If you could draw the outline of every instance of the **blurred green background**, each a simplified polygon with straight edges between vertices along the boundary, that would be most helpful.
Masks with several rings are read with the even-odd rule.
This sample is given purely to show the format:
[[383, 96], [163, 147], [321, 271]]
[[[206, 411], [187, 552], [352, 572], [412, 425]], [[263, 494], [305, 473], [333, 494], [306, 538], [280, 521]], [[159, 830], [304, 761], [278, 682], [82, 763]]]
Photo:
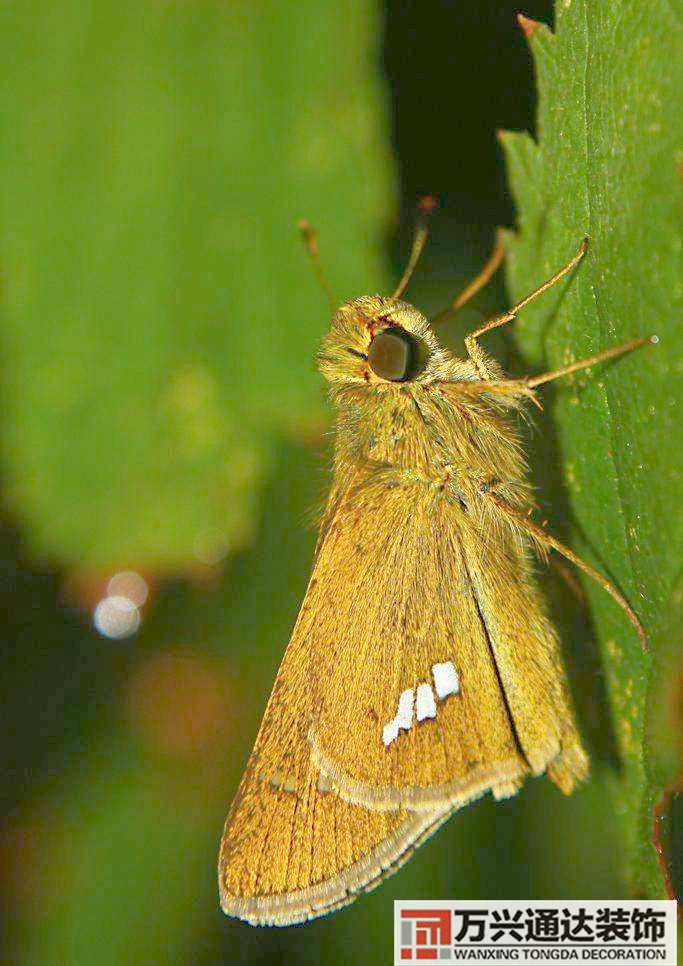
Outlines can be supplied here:
[[[226, 919], [218, 910], [215, 865], [220, 833], [306, 584], [315, 536], [309, 521], [328, 484], [330, 414], [313, 359], [328, 312], [296, 236], [296, 221], [305, 215], [319, 228], [321, 254], [338, 299], [391, 289], [409, 248], [415, 199], [424, 192], [438, 196], [442, 207], [408, 297], [428, 313], [440, 309], [479, 268], [497, 226], [515, 220], [495, 131], [534, 127], [535, 103], [532, 63], [511, 2], [304, 0], [300, 3], [29, 0], [0, 5], [2, 55], [0, 420], [3, 520], [0, 544], [3, 747], [0, 882], [5, 902], [0, 948], [7, 963], [389, 963], [394, 898], [616, 897], [625, 894], [613, 807], [600, 784], [589, 784], [568, 801], [541, 779], [506, 803], [481, 802], [459, 814], [394, 878], [344, 911], [300, 929], [260, 930]], [[464, 331], [506, 303], [500, 278], [450, 328], [445, 340], [456, 348]], [[552, 578], [547, 581], [565, 634], [590, 640], [590, 627]], [[505, 365], [519, 360], [512, 335], [505, 332], [489, 341]], [[552, 24], [551, 4], [529, 1], [526, 14]], [[582, 669], [588, 689], [601, 688], [598, 664]], [[603, 760], [610, 761], [609, 735], [602, 734]]]

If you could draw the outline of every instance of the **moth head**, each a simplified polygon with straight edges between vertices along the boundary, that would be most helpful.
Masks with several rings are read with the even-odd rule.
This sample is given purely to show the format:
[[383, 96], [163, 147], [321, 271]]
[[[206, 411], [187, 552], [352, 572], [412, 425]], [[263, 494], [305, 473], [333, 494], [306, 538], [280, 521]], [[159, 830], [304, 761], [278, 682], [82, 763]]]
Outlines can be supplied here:
[[[334, 384], [365, 384], [377, 391], [407, 384], [433, 381], [434, 367], [438, 367], [444, 356], [426, 318], [414, 307], [401, 300], [427, 239], [427, 220], [438, 204], [433, 197], [423, 197], [419, 203], [415, 234], [408, 262], [399, 282], [391, 296], [370, 296], [358, 298], [345, 303], [334, 313], [330, 330], [324, 341], [318, 356], [318, 365], [324, 376]], [[298, 226], [317, 275], [332, 306], [333, 296], [319, 258], [316, 233], [310, 223], [303, 219]]]
[[393, 386], [429, 381], [434, 365], [442, 353], [435, 336], [424, 316], [412, 306], [397, 299], [378, 296], [369, 296], [352, 300], [344, 304], [335, 314], [318, 356], [318, 365], [324, 376], [332, 383], [355, 383], [378, 389], [389, 389]]

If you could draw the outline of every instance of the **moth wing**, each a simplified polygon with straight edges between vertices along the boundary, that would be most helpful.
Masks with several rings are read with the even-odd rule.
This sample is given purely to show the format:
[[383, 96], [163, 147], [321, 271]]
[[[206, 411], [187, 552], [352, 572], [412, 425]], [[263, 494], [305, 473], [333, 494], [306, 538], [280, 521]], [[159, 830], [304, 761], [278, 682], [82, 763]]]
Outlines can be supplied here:
[[[376, 809], [425, 809], [461, 805], [490, 790], [499, 798], [513, 793], [529, 773], [538, 773], [559, 754], [559, 716], [552, 720], [546, 758], [530, 763], [518, 735], [506, 692], [515, 680], [503, 682], [471, 573], [471, 561], [488, 538], [464, 508], [446, 499], [436, 486], [416, 482], [391, 487], [387, 473], [377, 472], [358, 480], [340, 500], [317, 559], [314, 599], [315, 618], [309, 636], [316, 713], [309, 737], [315, 762], [345, 799]], [[492, 585], [498, 608], [508, 606], [494, 569], [480, 576]], [[534, 608], [537, 597], [524, 600], [515, 599], [515, 605]]]
[[[492, 650], [519, 741], [534, 774], [547, 769], [549, 776], [563, 792], [570, 793], [577, 782], [586, 777], [588, 770], [588, 758], [581, 744], [566, 683], [557, 636], [538, 594], [526, 555], [512, 541], [501, 541], [497, 547], [490, 541], [483, 542], [475, 549], [470, 545], [466, 548], [467, 568]], [[499, 604], [503, 587], [506, 606]], [[489, 579], [492, 572], [496, 572], [496, 581]]]
[[472, 524], [433, 487], [422, 484], [390, 487], [381, 472], [358, 479], [339, 503], [318, 556], [314, 607], [316, 618], [310, 629], [311, 664], [314, 676], [316, 714], [310, 736], [315, 761], [345, 798], [374, 808], [430, 808], [463, 803], [491, 788], [500, 795], [512, 792], [530, 769], [520, 752], [467, 569], [463, 548]]
[[338, 796], [313, 765], [307, 737], [311, 719], [311, 694], [309, 686], [309, 659], [306, 638], [310, 624], [306, 599], [279, 671], [258, 736], [237, 794], [227, 818], [221, 844], [218, 869], [221, 906], [226, 913], [258, 925], [288, 925], [317, 917], [352, 901], [359, 892], [369, 890], [401, 865], [416, 847], [448, 817], [450, 807], [417, 813], [403, 811], [379, 812], [349, 803]]

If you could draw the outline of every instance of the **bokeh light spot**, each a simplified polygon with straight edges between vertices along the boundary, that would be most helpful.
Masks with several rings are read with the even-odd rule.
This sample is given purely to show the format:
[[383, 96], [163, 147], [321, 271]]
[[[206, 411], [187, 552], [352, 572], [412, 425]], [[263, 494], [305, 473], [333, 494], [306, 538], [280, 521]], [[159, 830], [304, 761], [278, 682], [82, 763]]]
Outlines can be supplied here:
[[97, 631], [104, 636], [113, 639], [122, 639], [132, 636], [139, 628], [141, 619], [139, 610], [135, 603], [126, 596], [118, 595], [110, 595], [105, 597], [96, 605], [93, 616], [93, 622]]
[[129, 570], [118, 572], [111, 577], [107, 586], [107, 593], [111, 596], [122, 596], [127, 598], [135, 604], [138, 608], [143, 606], [147, 599], [149, 594], [149, 587], [145, 578], [135, 571]]
[[230, 543], [228, 535], [217, 528], [209, 528], [197, 536], [194, 542], [193, 550], [196, 558], [202, 563], [209, 566], [215, 566], [225, 559], [229, 551]]

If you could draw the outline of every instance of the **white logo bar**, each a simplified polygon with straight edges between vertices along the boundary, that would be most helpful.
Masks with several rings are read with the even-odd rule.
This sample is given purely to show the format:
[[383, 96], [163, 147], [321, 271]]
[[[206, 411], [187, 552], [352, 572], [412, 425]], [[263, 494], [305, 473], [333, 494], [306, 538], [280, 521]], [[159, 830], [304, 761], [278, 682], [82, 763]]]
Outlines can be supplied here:
[[559, 963], [591, 963], [658, 964], [677, 966], [677, 902], [667, 900], [552, 900], [504, 901], [452, 900], [416, 901], [408, 900], [394, 902], [394, 932], [395, 966], [433, 963], [438, 966], [462, 963], [514, 963], [518, 966], [555, 966]]

